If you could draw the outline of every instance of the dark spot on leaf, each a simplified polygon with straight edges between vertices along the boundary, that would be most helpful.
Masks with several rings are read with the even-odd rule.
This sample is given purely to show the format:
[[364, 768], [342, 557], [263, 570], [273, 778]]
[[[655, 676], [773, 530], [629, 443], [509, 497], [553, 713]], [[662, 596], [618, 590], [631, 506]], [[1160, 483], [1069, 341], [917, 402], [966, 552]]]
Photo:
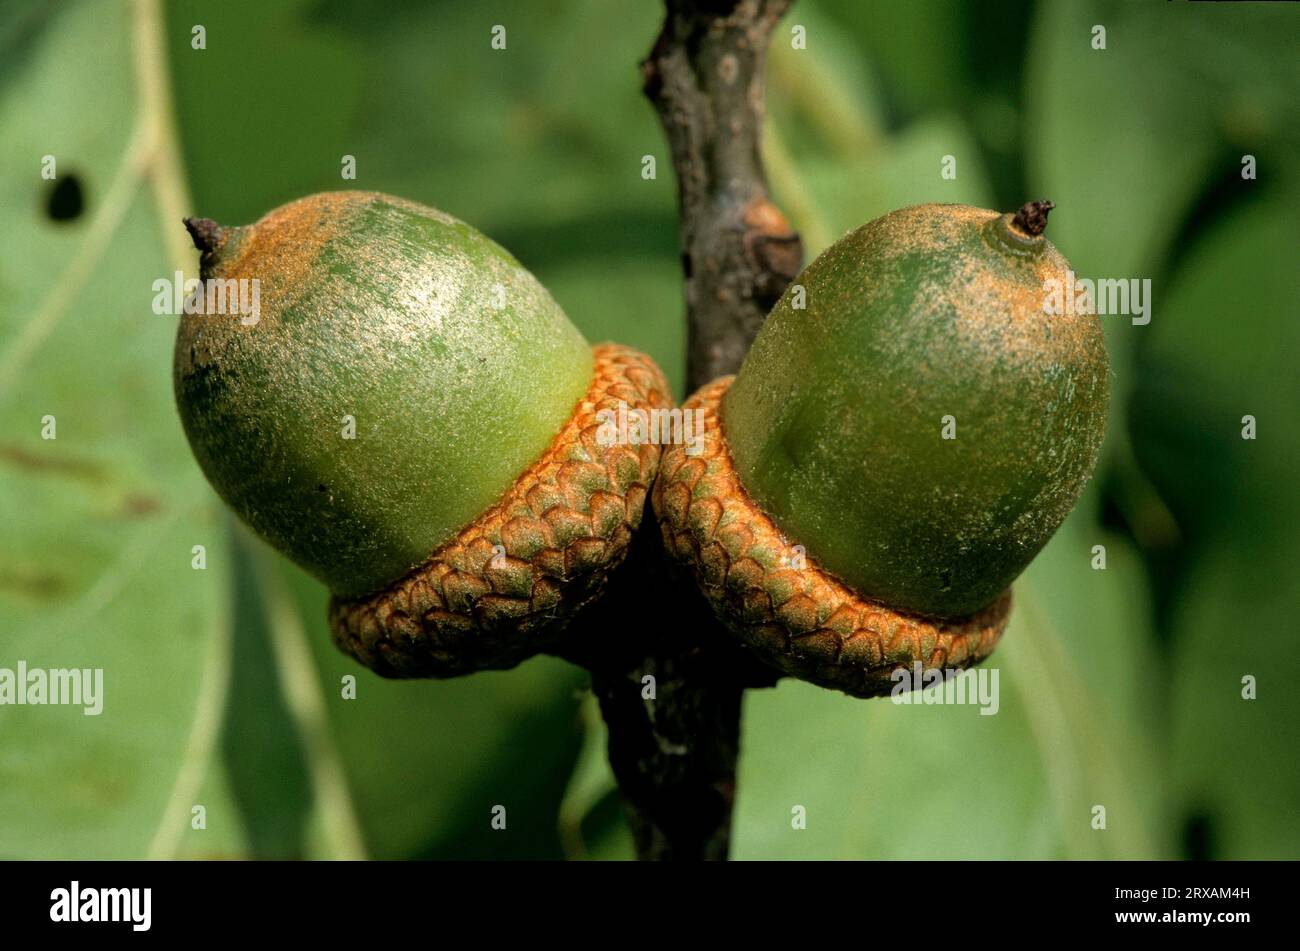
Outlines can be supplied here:
[[156, 496], [142, 495], [132, 495], [127, 497], [124, 504], [124, 513], [131, 517], [138, 517], [153, 514], [161, 510], [162, 506], [161, 500]]
[[1215, 860], [1216, 856], [1216, 844], [1215, 840], [1216, 824], [1212, 816], [1203, 811], [1194, 811], [1186, 817], [1183, 827], [1184, 858], [1191, 860], [1198, 861]]
[[77, 219], [82, 215], [85, 205], [82, 185], [78, 176], [74, 174], [66, 174], [51, 182], [46, 197], [46, 214], [53, 221], [69, 221]]
[[66, 578], [52, 572], [33, 570], [24, 571], [18, 570], [0, 570], [0, 590], [8, 591], [24, 596], [43, 599], [51, 599], [59, 597], [69, 588]]
[[327, 492], [327, 487], [323, 484], [318, 484], [317, 489], [320, 492]]

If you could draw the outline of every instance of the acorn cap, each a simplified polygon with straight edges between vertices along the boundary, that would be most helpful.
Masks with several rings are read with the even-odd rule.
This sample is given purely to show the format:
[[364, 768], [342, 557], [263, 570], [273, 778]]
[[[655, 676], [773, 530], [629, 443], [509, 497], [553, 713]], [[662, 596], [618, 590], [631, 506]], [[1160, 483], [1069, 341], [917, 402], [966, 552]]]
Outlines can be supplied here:
[[670, 405], [667, 384], [649, 357], [615, 345], [590, 348], [543, 287], [509, 253], [467, 225], [434, 209], [376, 193], [346, 192], [312, 196], [277, 209], [249, 228], [223, 228], [205, 219], [186, 220], [201, 257], [205, 296], [215, 287], [237, 296], [241, 281], [258, 281], [256, 320], [236, 314], [188, 314], [178, 328], [174, 374], [178, 407], [195, 455], [219, 495], [259, 534], [330, 587], [333, 637], [344, 650], [385, 676], [449, 676], [487, 667], [510, 667], [553, 642], [563, 621], [600, 590], [607, 573], [621, 561], [658, 466], [658, 446], [595, 442], [602, 408], [653, 409]]
[[685, 445], [665, 446], [652, 496], [668, 554], [688, 568], [720, 620], [763, 661], [792, 676], [863, 698], [887, 694], [895, 688], [894, 672], [920, 662], [925, 669], [965, 668], [984, 660], [996, 646], [1009, 617], [1011, 599], [1009, 590], [977, 614], [954, 620], [929, 618], [895, 609], [862, 596], [823, 568], [813, 553], [785, 537], [775, 523], [747, 493], [734, 466], [719, 415], [719, 404], [734, 379], [726, 376], [702, 388], [683, 404], [683, 409], [701, 413], [702, 437], [698, 454], [692, 456]]
[[359, 598], [333, 598], [329, 616], [335, 644], [367, 666], [388, 677], [447, 677], [483, 669], [507, 668], [553, 645], [565, 621], [601, 592], [610, 569], [622, 561], [632, 534], [639, 525], [660, 456], [660, 447], [649, 442], [633, 445], [602, 439], [603, 412], [645, 413], [671, 405], [668, 384], [652, 360], [630, 348], [609, 344], [595, 347], [595, 375], [587, 393], [545, 453], [516, 480], [502, 498], [431, 555], [423, 565], [376, 594]]

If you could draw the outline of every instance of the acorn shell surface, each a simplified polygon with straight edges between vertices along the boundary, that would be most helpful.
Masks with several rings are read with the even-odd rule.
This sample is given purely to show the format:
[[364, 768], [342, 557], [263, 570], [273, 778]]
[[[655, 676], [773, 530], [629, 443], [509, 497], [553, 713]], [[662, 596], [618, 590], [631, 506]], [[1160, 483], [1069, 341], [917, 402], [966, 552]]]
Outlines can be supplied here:
[[1108, 363], [1097, 316], [1044, 313], [1049, 280], [1065, 281], [1069, 263], [1044, 237], [1014, 232], [1005, 214], [959, 205], [921, 205], [888, 214], [843, 237], [808, 266], [774, 308], [722, 403], [722, 426], [743, 486], [789, 539], [858, 593], [900, 610], [936, 617], [967, 616], [994, 603], [1065, 519], [1091, 472], [1103, 437], [1108, 393]]
[[178, 408], [195, 455], [218, 493], [253, 529], [343, 597], [377, 591], [416, 566], [499, 499], [563, 428], [592, 380], [592, 350], [546, 290], [510, 254], [472, 227], [430, 207], [377, 193], [339, 192], [315, 195], [280, 207], [249, 227], [223, 229], [218, 247], [202, 256], [204, 280], [258, 281], [259, 312], [255, 321], [232, 314], [193, 314], [182, 317], [175, 346], [174, 379]]

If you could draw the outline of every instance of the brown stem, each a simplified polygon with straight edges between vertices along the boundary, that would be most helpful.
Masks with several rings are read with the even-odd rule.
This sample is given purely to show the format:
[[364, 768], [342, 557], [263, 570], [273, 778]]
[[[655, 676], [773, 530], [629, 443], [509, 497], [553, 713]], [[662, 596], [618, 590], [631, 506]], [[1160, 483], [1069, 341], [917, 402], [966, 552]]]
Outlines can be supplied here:
[[801, 268], [802, 244], [780, 211], [769, 201], [760, 155], [765, 56], [774, 27], [792, 0], [670, 0], [664, 28], [642, 67], [645, 92], [655, 106], [668, 139], [677, 176], [688, 329], [688, 388], [694, 390], [720, 375], [735, 373], [768, 311]]
[[[738, 368], [766, 314], [801, 267], [801, 241], [768, 198], [760, 156], [764, 59], [774, 26], [793, 0], [669, 0], [663, 29], [643, 67], [646, 94], [656, 107], [668, 139], [678, 183], [688, 336], [688, 389], [693, 390]], [[778, 675], [743, 651], [721, 631], [694, 584], [669, 573], [657, 531], [641, 532], [613, 588], [584, 622], [586, 662], [609, 729], [610, 759], [642, 859], [726, 859], [728, 852], [744, 688], [773, 685]]]
[[616, 574], [607, 593], [581, 617], [564, 646], [563, 656], [589, 669], [609, 735], [609, 757], [641, 860], [722, 860], [727, 858], [739, 744], [741, 701], [745, 686], [772, 686], [779, 675], [749, 655], [717, 629], [713, 615], [692, 583], [669, 572], [657, 530], [637, 532], [626, 562]]

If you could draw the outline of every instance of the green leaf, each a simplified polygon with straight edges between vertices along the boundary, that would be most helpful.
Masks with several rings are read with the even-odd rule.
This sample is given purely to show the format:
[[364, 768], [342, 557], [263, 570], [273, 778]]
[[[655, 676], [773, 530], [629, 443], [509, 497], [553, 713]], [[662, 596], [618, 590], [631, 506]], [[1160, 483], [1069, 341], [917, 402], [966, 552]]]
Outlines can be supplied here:
[[[302, 621], [315, 693], [319, 697], [327, 729], [320, 739], [337, 749], [343, 771], [341, 780], [355, 809], [368, 854], [375, 858], [533, 858], [562, 856], [555, 818], [578, 750], [578, 690], [585, 678], [575, 667], [542, 655], [509, 672], [484, 672], [448, 681], [391, 681], [372, 674], [333, 647], [326, 622], [326, 594], [322, 587], [297, 569], [286, 567]], [[496, 831], [491, 825], [493, 806], [506, 807], [506, 829]], [[356, 677], [356, 699], [345, 699], [343, 677]]]
[[[1241, 153], [1293, 154], [1298, 130], [1290, 115], [1298, 83], [1293, 52], [1294, 22], [1285, 10], [1265, 5], [1222, 7], [1210, 4], [1134, 4], [1095, 0], [1068, 0], [1038, 5], [1026, 73], [1027, 175], [1031, 188], [1056, 202], [1049, 234], [1082, 276], [1093, 278], [1156, 277], [1184, 218], [1210, 178], [1239, 173]], [[1147, 330], [1122, 319], [1106, 322], [1109, 347], [1122, 372], [1127, 369], [1128, 353]], [[1106, 29], [1106, 49], [1093, 49], [1093, 28]]]
[[[1299, 552], [1295, 531], [1300, 509], [1293, 476], [1300, 462], [1300, 380], [1293, 365], [1300, 350], [1300, 331], [1294, 321], [1278, 317], [1293, 311], [1300, 283], [1281, 249], [1295, 246], [1295, 182], [1262, 184], [1257, 198], [1223, 216], [1189, 249], [1165, 308], [1168, 316], [1140, 355], [1132, 423], [1139, 458], [1190, 538], [1190, 564], [1172, 589], [1170, 689], [1173, 806], [1192, 854], [1213, 858], [1284, 858], [1300, 849], [1300, 828], [1280, 818], [1300, 811], [1300, 775], [1295, 758], [1300, 702], [1292, 686], [1300, 676], [1300, 657], [1294, 649], [1294, 628], [1300, 602], [1293, 576]], [[1245, 415], [1256, 417], [1256, 438], [1242, 439]], [[1258, 699], [1244, 698], [1244, 677], [1255, 679]]]
[[[1091, 572], [1083, 527], [1066, 525], [1016, 586], [1012, 624], [985, 668], [998, 671], [997, 712], [984, 716], [976, 705], [898, 705], [889, 698], [861, 701], [788, 680], [772, 691], [752, 691], [746, 702], [735, 850], [737, 858], [949, 859], [1000, 858], [1154, 858], [1166, 853], [1156, 833], [1158, 794], [1143, 710], [1148, 701], [1137, 682], [1146, 638], [1138, 563], [1113, 537], [1108, 570]], [[1094, 806], [1105, 806], [1106, 829], [1093, 829]], [[806, 829], [794, 827], [796, 806], [806, 809]], [[1077, 603], [1056, 600], [1067, 586]]]
[[[190, 826], [185, 830], [175, 854], [176, 858], [184, 860], [246, 860], [260, 857], [258, 851], [252, 845], [224, 763], [219, 760], [211, 763], [186, 820]], [[278, 858], [290, 858], [289, 854], [271, 854]], [[202, 807], [202, 814], [196, 814], [193, 810], [198, 806]], [[200, 822], [198, 815], [202, 815], [201, 828], [194, 825]]]
[[[195, 263], [179, 250], [184, 188], [168, 159], [169, 140], [156, 6], [104, 3], [61, 6], [46, 16], [14, 21], [0, 83], [0, 202], [8, 225], [0, 234], [0, 518], [7, 541], [0, 555], [0, 666], [102, 669], [103, 710], [87, 717], [78, 706], [0, 707], [0, 854], [12, 857], [136, 857], [173, 855], [184, 832], [216, 737], [228, 668], [230, 564], [222, 522], [176, 424], [169, 372], [174, 320], [151, 313], [152, 281]], [[75, 179], [84, 199], [80, 215], [53, 221], [47, 212], [51, 190]], [[206, 546], [206, 570], [191, 568], [196, 545]], [[42, 178], [43, 157], [54, 158], [56, 179]]]
[[607, 751], [608, 733], [594, 695], [588, 691], [584, 697], [580, 714], [583, 730], [583, 740], [573, 771], [559, 808], [559, 830], [566, 860], [623, 861], [636, 859], [635, 845], [616, 780], [611, 769]]
[[[1295, 645], [1295, 619], [1300, 609], [1293, 573], [1300, 551], [1295, 535], [1274, 531], [1208, 548], [1185, 578], [1173, 623], [1178, 641], [1171, 667], [1172, 805], [1191, 858], [1292, 860], [1300, 850], [1300, 828], [1293, 818], [1300, 810], [1300, 774], [1295, 753], [1300, 737], [1300, 695], [1295, 688], [1300, 672]], [[1247, 677], [1253, 681], [1253, 697], [1247, 698]]]
[[[786, 144], [787, 119], [775, 115], [764, 146], [776, 202], [786, 209], [805, 242], [805, 263], [812, 259], [843, 234], [897, 208], [929, 202], [947, 202], [989, 207], [993, 198], [977, 147], [963, 124], [949, 116], [918, 122], [867, 153], [847, 158], [823, 154], [801, 158], [796, 164]], [[957, 178], [949, 180], [941, 178], [941, 163], [948, 154], [956, 158]], [[788, 121], [791, 127], [798, 121], [793, 116]]]
[[[1150, 338], [1137, 363], [1138, 377], [1130, 418], [1137, 457], [1188, 531], [1198, 538], [1248, 541], [1251, 532], [1275, 525], [1280, 515], [1297, 511], [1293, 479], [1300, 452], [1300, 425], [1294, 410], [1300, 403], [1300, 379], [1294, 368], [1300, 349], [1300, 324], [1280, 319], [1300, 296], [1300, 279], [1285, 260], [1283, 249], [1295, 247], [1296, 183], [1260, 184], [1257, 196], [1212, 224], [1189, 249], [1163, 306], [1165, 320], [1152, 323]], [[1243, 439], [1244, 416], [1256, 417], [1257, 439]]]
[[[883, 145], [886, 139], [882, 89], [852, 40], [817, 3], [800, 4], [789, 12], [775, 30], [769, 52], [765, 105], [770, 115], [778, 118], [784, 129], [782, 136], [801, 162], [806, 158], [828, 155], [841, 159], [854, 159]], [[805, 48], [795, 48], [795, 28], [802, 28]]]
[[[887, 0], [854, 0], [797, 4], [787, 21], [808, 24], [808, 58], [820, 60], [843, 49], [840, 58], [827, 62], [826, 71], [861, 88], [865, 84], [861, 74], [874, 75], [879, 88], [872, 88], [859, 110], [865, 115], [880, 115], [885, 102], [909, 118], [921, 113], [949, 110], [961, 104], [961, 98], [978, 74], [972, 68], [965, 41], [971, 30], [972, 8], [959, 0], [910, 0], [906, 5]], [[773, 48], [779, 56], [789, 44], [778, 32]], [[986, 18], [991, 11], [979, 11]]]
[[539, 276], [590, 342], [613, 340], [645, 351], [664, 370], [675, 392], [683, 393], [685, 376], [679, 260], [666, 255], [621, 256], [612, 248], [605, 252], [569, 258], [545, 265]]
[[202, 815], [193, 815], [180, 854], [191, 857], [302, 858], [308, 853], [308, 828], [316, 799], [300, 737], [302, 732], [295, 712], [286, 698], [283, 677], [273, 644], [295, 636], [294, 619], [275, 609], [277, 567], [245, 530], [235, 528], [233, 515], [225, 517], [234, 541], [233, 630], [230, 660], [235, 673], [230, 679], [219, 741], [202, 790], [194, 805], [202, 807]]

